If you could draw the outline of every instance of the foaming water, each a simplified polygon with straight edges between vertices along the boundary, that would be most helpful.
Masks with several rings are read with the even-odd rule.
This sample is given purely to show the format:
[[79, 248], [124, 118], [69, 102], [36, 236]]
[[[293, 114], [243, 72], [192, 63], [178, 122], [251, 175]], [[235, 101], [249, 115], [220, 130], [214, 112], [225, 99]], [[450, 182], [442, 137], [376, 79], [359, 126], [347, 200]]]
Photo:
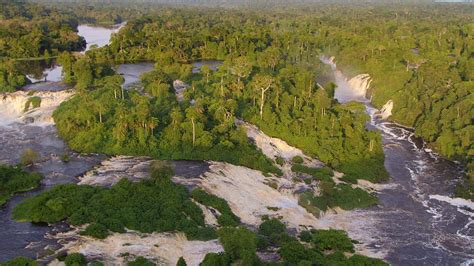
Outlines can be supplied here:
[[[360, 98], [360, 92], [368, 89], [371, 83], [360, 80], [350, 83], [337, 68], [334, 59], [325, 57], [320, 59], [333, 69], [337, 86], [335, 94], [336, 99], [342, 103], [353, 101], [363, 102], [371, 118], [367, 128], [378, 130], [382, 133], [385, 157], [385, 166], [391, 177], [388, 183], [394, 185], [378, 191], [380, 202], [378, 206], [345, 214], [348, 221], [360, 219], [357, 223], [353, 222], [348, 223], [345, 228], [350, 235], [365, 242], [364, 245], [374, 253], [382, 254], [385, 259], [394, 265], [471, 265], [474, 260], [474, 210], [472, 201], [452, 197], [455, 185], [462, 178], [463, 170], [461, 166], [440, 156], [426, 147], [421, 139], [416, 137], [413, 130], [389, 121], [378, 119], [381, 115], [379, 110], [370, 105], [370, 100]], [[371, 230], [364, 229], [360, 224], [370, 224]]]

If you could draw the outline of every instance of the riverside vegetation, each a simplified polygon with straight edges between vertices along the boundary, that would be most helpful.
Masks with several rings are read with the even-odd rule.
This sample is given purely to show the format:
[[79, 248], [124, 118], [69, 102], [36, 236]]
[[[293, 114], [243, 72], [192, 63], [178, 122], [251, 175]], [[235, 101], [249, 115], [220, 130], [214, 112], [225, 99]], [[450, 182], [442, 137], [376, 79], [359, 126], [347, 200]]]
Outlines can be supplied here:
[[18, 166], [6, 166], [0, 165], [0, 206], [6, 203], [11, 196], [16, 193], [20, 192], [24, 192], [38, 187], [42, 178], [41, 174], [37, 173], [33, 173], [27, 172], [22, 169]]

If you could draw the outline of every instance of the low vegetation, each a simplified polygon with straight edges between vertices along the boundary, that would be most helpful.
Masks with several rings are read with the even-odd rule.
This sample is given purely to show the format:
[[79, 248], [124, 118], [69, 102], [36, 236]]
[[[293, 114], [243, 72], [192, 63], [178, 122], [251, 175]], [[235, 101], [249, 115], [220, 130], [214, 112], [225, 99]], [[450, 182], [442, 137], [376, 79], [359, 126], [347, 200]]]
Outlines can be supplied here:
[[193, 199], [202, 204], [206, 206], [211, 207], [217, 210], [220, 214], [217, 220], [220, 226], [236, 226], [240, 224], [240, 219], [232, 211], [226, 201], [214, 195], [208, 193], [201, 189], [194, 189], [191, 194]]
[[1, 266], [39, 266], [40, 264], [34, 260], [30, 258], [22, 257], [17, 257], [15, 258], [10, 260], [2, 263], [0, 263]]
[[10, 197], [16, 193], [28, 191], [38, 187], [41, 183], [42, 175], [38, 173], [32, 173], [24, 171], [21, 167], [10, 166], [6, 166], [0, 165], [0, 206], [6, 203]]
[[[298, 239], [287, 234], [285, 225], [276, 219], [270, 219], [265, 221], [261, 224], [257, 233], [255, 233], [243, 227], [234, 228], [230, 227], [223, 228], [218, 230], [219, 239], [224, 248], [224, 252], [219, 254], [212, 253], [207, 254], [200, 266], [229, 265], [235, 264], [240, 265], [353, 265], [388, 265], [381, 260], [358, 255], [345, 256], [354, 252], [354, 246], [353, 242], [343, 231], [333, 230], [315, 230], [302, 232], [302, 235], [306, 235], [306, 245], [301, 243]], [[263, 262], [256, 254], [257, 251], [262, 252], [277, 252], [281, 258], [281, 262]]]
[[309, 167], [299, 164], [294, 164], [291, 169], [293, 172], [297, 172], [307, 174], [312, 176], [315, 180], [319, 181], [323, 181], [332, 182], [333, 170], [328, 167], [317, 168], [313, 168]]
[[54, 223], [65, 219], [72, 225], [90, 224], [83, 233], [89, 235], [100, 238], [105, 238], [109, 232], [124, 232], [125, 228], [147, 233], [158, 232], [180, 231], [185, 233], [189, 239], [196, 239], [205, 240], [215, 238], [216, 234], [214, 229], [205, 226], [203, 213], [199, 207], [191, 201], [189, 193], [185, 187], [172, 183], [169, 176], [158, 176], [153, 172], [151, 178], [142, 182], [136, 183], [123, 179], [110, 188], [106, 188], [71, 184], [57, 186], [52, 189], [34, 197], [26, 199], [14, 209], [13, 215], [16, 220], [23, 221]]
[[348, 184], [337, 184], [330, 182], [323, 181], [318, 184], [321, 190], [320, 195], [315, 195], [312, 191], [307, 191], [301, 194], [299, 198], [299, 204], [313, 214], [319, 216], [321, 211], [325, 211], [329, 208], [339, 207], [346, 210], [350, 210], [358, 208], [365, 208], [379, 203], [377, 197], [360, 188], [352, 188], [352, 186]]
[[24, 111], [25, 112], [30, 111], [28, 110], [36, 108], [40, 107], [41, 103], [41, 98], [37, 96], [32, 96], [34, 97], [29, 97], [25, 104]]

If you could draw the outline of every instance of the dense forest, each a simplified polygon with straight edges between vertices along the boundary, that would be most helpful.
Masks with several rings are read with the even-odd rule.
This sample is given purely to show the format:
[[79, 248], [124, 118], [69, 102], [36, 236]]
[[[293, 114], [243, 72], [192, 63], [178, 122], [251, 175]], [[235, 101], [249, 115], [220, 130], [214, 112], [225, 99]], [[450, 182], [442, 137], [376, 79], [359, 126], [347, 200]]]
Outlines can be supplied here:
[[[471, 198], [474, 187], [474, 166], [472, 160], [474, 153], [474, 31], [473, 17], [474, 11], [472, 4], [454, 9], [441, 6], [428, 12], [419, 7], [388, 12], [379, 12], [357, 13], [335, 18], [323, 18], [322, 23], [327, 26], [320, 30], [321, 34], [317, 41], [323, 44], [327, 53], [335, 56], [339, 67], [349, 73], [369, 73], [373, 79], [370, 94], [373, 104], [380, 108], [390, 99], [394, 102], [392, 120], [415, 129], [416, 135], [421, 136], [433, 148], [448, 158], [468, 163], [468, 174], [471, 179]], [[459, 190], [461, 196], [469, 197], [469, 192]], [[362, 18], [357, 24], [352, 23], [354, 17]]]
[[55, 9], [50, 9], [40, 5], [28, 4], [3, 4], [0, 13], [0, 92], [10, 92], [20, 88], [30, 82], [21, 71], [18, 60], [41, 58], [48, 58], [56, 56], [63, 51], [78, 51], [83, 49], [86, 44], [84, 38], [77, 35], [77, 30], [78, 22], [74, 15]]
[[[356, 104], [342, 106], [333, 100], [334, 86], [328, 83], [325, 88], [316, 82], [316, 78], [327, 76], [327, 71], [318, 61], [317, 47], [305, 51], [301, 50], [301, 40], [287, 32], [297, 30], [289, 23], [276, 27], [270, 18], [266, 22], [254, 14], [230, 13], [223, 17], [219, 12], [207, 11], [165, 11], [156, 19], [146, 17], [131, 21], [117, 34], [113, 36], [109, 46], [87, 52], [85, 58], [76, 58], [65, 53], [58, 59], [64, 66], [64, 78], [80, 89], [94, 88], [92, 92], [81, 94], [61, 106], [54, 114], [59, 132], [74, 149], [87, 152], [98, 151], [107, 153], [150, 154], [161, 158], [222, 160], [256, 168], [255, 163], [261, 162], [257, 169], [270, 169], [261, 158], [256, 160], [246, 142], [245, 132], [234, 124], [235, 118], [242, 118], [256, 124], [269, 135], [280, 137], [350, 176], [377, 181], [386, 179], [380, 135], [366, 130], [364, 126], [368, 119], [363, 107]], [[108, 64], [139, 60], [158, 62], [152, 72], [142, 75], [144, 93], [120, 89], [120, 78], [106, 71]], [[215, 71], [204, 66], [199, 73], [192, 73], [190, 62], [203, 59], [219, 59], [224, 63]], [[191, 86], [184, 93], [182, 102], [176, 98], [172, 82], [179, 78]], [[259, 24], [252, 32], [248, 27]], [[232, 152], [231, 158], [224, 157]]]
[[0, 25], [0, 57], [16, 58], [47, 57], [62, 51], [77, 51], [85, 48], [85, 39], [77, 35], [77, 30], [78, 22], [73, 15], [54, 9], [49, 9], [38, 5], [20, 4], [12, 4], [10, 5], [4, 5], [1, 10], [0, 17], [2, 22]]

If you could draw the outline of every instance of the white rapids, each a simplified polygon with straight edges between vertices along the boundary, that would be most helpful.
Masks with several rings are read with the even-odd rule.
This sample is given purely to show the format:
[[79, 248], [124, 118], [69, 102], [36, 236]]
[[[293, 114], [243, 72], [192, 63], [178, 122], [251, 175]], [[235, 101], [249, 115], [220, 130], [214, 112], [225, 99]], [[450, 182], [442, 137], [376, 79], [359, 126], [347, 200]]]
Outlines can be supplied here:
[[[71, 90], [65, 90], [56, 92], [48, 91], [41, 91], [33, 92], [17, 91], [13, 93], [8, 93], [0, 94], [0, 112], [2, 115], [0, 118], [0, 125], [6, 126], [10, 124], [17, 123], [29, 124], [33, 123], [40, 126], [47, 125], [53, 125], [54, 123], [52, 116], [55, 109], [64, 101], [71, 97], [75, 93]], [[35, 108], [30, 103], [29, 108], [25, 106], [29, 100], [36, 97], [41, 99], [40, 106]]]

